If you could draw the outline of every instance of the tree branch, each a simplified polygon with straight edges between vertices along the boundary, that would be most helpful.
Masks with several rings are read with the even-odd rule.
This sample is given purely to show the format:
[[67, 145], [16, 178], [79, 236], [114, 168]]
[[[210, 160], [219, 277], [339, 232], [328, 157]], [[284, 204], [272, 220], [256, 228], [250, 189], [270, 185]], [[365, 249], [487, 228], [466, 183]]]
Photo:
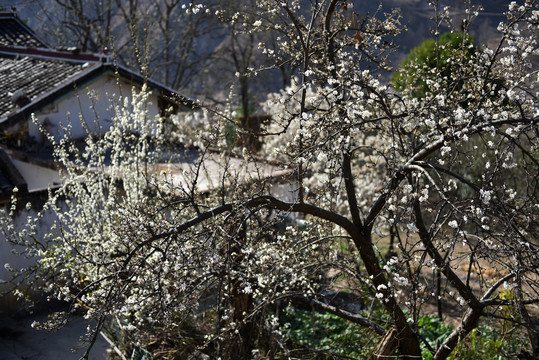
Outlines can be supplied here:
[[308, 214], [331, 222], [343, 228], [352, 238], [359, 239], [359, 232], [350, 220], [334, 212], [323, 209], [316, 206], [305, 203], [289, 203], [281, 201], [271, 196], [260, 196], [241, 203], [230, 203], [222, 205], [201, 213], [195, 217], [179, 225], [167, 232], [157, 234], [138, 244], [129, 254], [122, 264], [124, 269], [137, 252], [144, 247], [158, 240], [179, 234], [193, 227], [219, 215], [233, 210], [239, 207], [254, 208], [262, 208], [301, 213]]
[[437, 266], [448, 280], [456, 289], [470, 307], [477, 311], [481, 312], [483, 307], [479, 300], [475, 296], [472, 291], [471, 288], [465, 285], [451, 268], [447, 264], [432, 242], [431, 237], [423, 221], [419, 201], [416, 199], [413, 207], [415, 220], [415, 224], [419, 231], [419, 236], [429, 255], [434, 261]]
[[343, 174], [347, 196], [353, 223], [359, 228], [363, 227], [360, 217], [359, 209], [357, 204], [357, 200], [355, 191], [355, 187], [351, 170], [351, 164], [350, 155], [346, 151], [343, 155]]

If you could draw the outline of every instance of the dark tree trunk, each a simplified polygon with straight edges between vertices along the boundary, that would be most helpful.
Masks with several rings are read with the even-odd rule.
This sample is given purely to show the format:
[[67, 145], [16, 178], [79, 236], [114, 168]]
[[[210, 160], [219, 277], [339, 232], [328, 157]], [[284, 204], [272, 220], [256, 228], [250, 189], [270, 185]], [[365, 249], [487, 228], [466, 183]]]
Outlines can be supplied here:
[[252, 300], [250, 295], [242, 292], [241, 283], [235, 283], [231, 290], [231, 306], [233, 314], [232, 319], [237, 325], [238, 333], [231, 338], [228, 344], [225, 344], [225, 353], [223, 358], [227, 360], [249, 360], [252, 358], [253, 342], [256, 330], [254, 322], [250, 319], [246, 319], [246, 315], [252, 310], [251, 308]]
[[385, 335], [375, 351], [373, 355], [372, 360], [385, 360], [394, 359], [395, 357], [391, 355], [398, 345], [397, 336], [397, 330], [393, 327]]
[[[399, 351], [399, 358], [404, 360], [421, 359], [421, 351], [418, 338], [411, 328], [407, 321], [406, 317], [387, 287], [388, 283], [380, 266], [370, 240], [370, 236], [365, 236], [360, 239], [354, 240], [359, 249], [360, 255], [364, 263], [368, 273], [373, 277], [373, 282], [375, 286], [383, 296], [381, 302], [387, 312], [395, 322], [397, 344]], [[386, 286], [385, 290], [381, 285]]]

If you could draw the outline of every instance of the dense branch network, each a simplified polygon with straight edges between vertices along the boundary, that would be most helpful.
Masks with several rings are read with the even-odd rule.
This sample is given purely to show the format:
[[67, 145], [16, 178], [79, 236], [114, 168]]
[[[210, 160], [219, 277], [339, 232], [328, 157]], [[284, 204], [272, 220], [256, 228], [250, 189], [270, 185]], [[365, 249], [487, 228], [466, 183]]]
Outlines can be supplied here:
[[[254, 135], [264, 137], [261, 152], [254, 153], [231, 135], [231, 126], [248, 122], [246, 99], [244, 119], [229, 108], [197, 111], [175, 117], [175, 136], [197, 150], [192, 160], [183, 164], [161, 163], [165, 132], [144, 111], [145, 94], [136, 94], [126, 110], [119, 113], [110, 132], [103, 139], [89, 140], [83, 158], [75, 154], [79, 150], [63, 142], [55, 148], [66, 174], [62, 188], [50, 198], [42, 215], [50, 211], [58, 217], [57, 230], [37, 243], [35, 221], [23, 232], [10, 231], [13, 243], [29, 245], [28, 252], [41, 258], [32, 270], [43, 274], [43, 288], [53, 296], [72, 302], [100, 320], [113, 315], [139, 336], [148, 327], [177, 324], [203, 312], [213, 319], [204, 344], [222, 358], [250, 358], [257, 345], [273, 357], [278, 341], [282, 352], [294, 350], [279, 342], [286, 327], [278, 322], [285, 303], [302, 303], [366, 327], [383, 338], [370, 355], [383, 357], [395, 351], [405, 360], [422, 357], [420, 320], [429, 297], [435, 296], [441, 314], [443, 303], [459, 309], [460, 323], [441, 343], [424, 345], [435, 359], [446, 359], [483, 320], [511, 322], [528, 336], [531, 354], [539, 354], [539, 334], [529, 310], [539, 302], [537, 277], [539, 224], [537, 201], [539, 188], [537, 71], [529, 61], [537, 55], [536, 27], [539, 20], [538, 3], [531, 1], [509, 7], [507, 23], [500, 25], [501, 39], [497, 50], [473, 49], [465, 34], [454, 48], [445, 48], [435, 40], [437, 59], [433, 68], [412, 62], [400, 71], [424, 77], [425, 81], [395, 91], [379, 77], [401, 23], [398, 13], [364, 15], [348, 1], [313, 1], [311, 8], [300, 1], [258, 1], [249, 12], [222, 12], [230, 26], [242, 27], [246, 39], [256, 39], [259, 33], [275, 31], [279, 50], [260, 42], [259, 49], [277, 62], [274, 66], [290, 65], [296, 73], [280, 93], [270, 95], [263, 106], [270, 120]], [[338, 287], [371, 301], [383, 316], [352, 312], [326, 301], [327, 292]], [[253, 22], [256, 11], [265, 15]]]

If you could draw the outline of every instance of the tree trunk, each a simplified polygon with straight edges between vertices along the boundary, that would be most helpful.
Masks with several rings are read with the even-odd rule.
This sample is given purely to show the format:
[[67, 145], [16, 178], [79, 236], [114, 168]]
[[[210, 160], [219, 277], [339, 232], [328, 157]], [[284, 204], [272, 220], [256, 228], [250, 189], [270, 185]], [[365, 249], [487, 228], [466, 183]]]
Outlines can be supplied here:
[[442, 291], [441, 286], [441, 272], [437, 267], [435, 270], [436, 288], [436, 292], [437, 306], [438, 316], [440, 320], [443, 320], [443, 304], [441, 296]]
[[373, 355], [372, 360], [387, 360], [395, 358], [391, 355], [398, 345], [397, 336], [397, 331], [395, 327], [392, 327], [386, 334], [382, 339], [382, 340], [376, 349]]
[[385, 309], [395, 322], [396, 338], [398, 346], [400, 359], [411, 360], [421, 359], [421, 351], [418, 338], [411, 328], [407, 321], [406, 317], [389, 290], [388, 282], [379, 264], [378, 259], [373, 249], [371, 240], [369, 235], [364, 235], [357, 239], [353, 239], [359, 250], [361, 257], [370, 276], [372, 276], [374, 285], [383, 296], [381, 302]]
[[[225, 338], [221, 347], [222, 350], [221, 355], [222, 360], [250, 360], [252, 357], [253, 343], [253, 339], [256, 335], [256, 325], [253, 319], [247, 317], [250, 313], [252, 309], [252, 296], [243, 291], [242, 282], [235, 278], [231, 278], [230, 283], [229, 304], [232, 315], [231, 318], [235, 325], [235, 330], [231, 336]], [[240, 220], [232, 222], [229, 226], [230, 240], [229, 257], [230, 255], [231, 266], [237, 271], [241, 270], [238, 265], [242, 261], [241, 246], [246, 242], [246, 237], [247, 225]]]
[[251, 307], [252, 299], [250, 295], [242, 292], [241, 283], [234, 284], [231, 290], [231, 306], [233, 314], [232, 319], [237, 325], [238, 332], [231, 338], [229, 343], [225, 345], [225, 353], [223, 358], [227, 360], [250, 360], [252, 357], [252, 345], [256, 330], [254, 322], [250, 319], [246, 319], [246, 315], [251, 311]]

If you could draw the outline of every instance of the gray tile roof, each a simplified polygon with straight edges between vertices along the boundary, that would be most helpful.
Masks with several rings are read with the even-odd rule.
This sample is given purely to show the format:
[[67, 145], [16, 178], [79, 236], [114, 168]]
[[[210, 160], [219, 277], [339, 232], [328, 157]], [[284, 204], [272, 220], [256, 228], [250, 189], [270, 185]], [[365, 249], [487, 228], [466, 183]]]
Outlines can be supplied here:
[[47, 45], [40, 39], [13, 13], [0, 13], [0, 46], [11, 46], [34, 47], [47, 47]]
[[19, 107], [14, 103], [12, 97], [17, 91], [27, 97], [30, 102], [32, 102], [41, 96], [46, 94], [57, 88], [62, 84], [66, 82], [89, 68], [79, 63], [36, 58], [31, 57], [13, 58], [4, 58], [0, 57], [0, 82], [1, 86], [0, 95], [0, 119], [7, 116]]

